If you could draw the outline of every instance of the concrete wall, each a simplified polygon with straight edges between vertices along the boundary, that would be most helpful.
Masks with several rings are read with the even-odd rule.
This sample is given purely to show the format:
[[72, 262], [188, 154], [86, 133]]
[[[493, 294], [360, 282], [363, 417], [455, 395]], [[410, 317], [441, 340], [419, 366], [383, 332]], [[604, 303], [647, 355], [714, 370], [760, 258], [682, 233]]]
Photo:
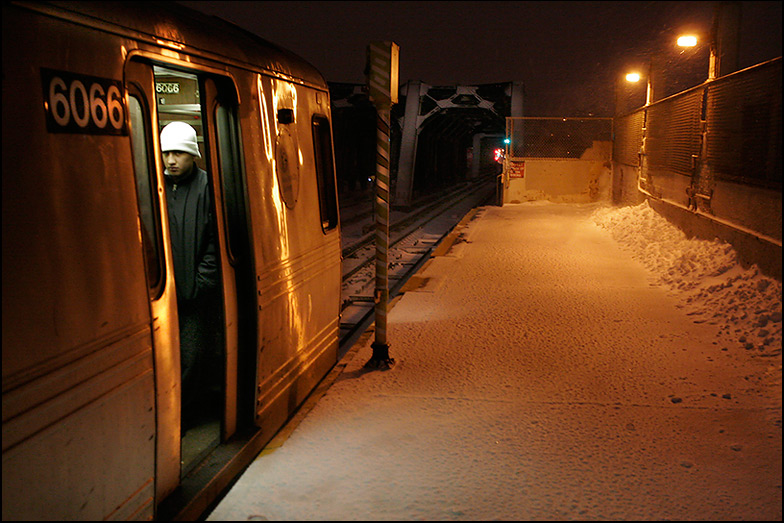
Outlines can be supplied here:
[[585, 151], [580, 159], [568, 158], [524, 158], [515, 160], [525, 162], [525, 173], [523, 178], [509, 178], [509, 173], [505, 173], [504, 203], [517, 203], [536, 200], [547, 200], [559, 202], [592, 202], [611, 199], [612, 181], [611, 164], [612, 142], [593, 142], [593, 146]]
[[781, 244], [782, 224], [782, 195], [781, 191], [717, 180], [715, 184], [713, 196], [710, 203], [710, 212], [688, 210], [688, 198], [684, 189], [688, 186], [688, 177], [655, 171], [648, 174], [656, 182], [657, 198], [649, 197], [638, 189], [639, 167], [614, 162], [612, 172], [612, 203], [618, 205], [638, 205], [647, 198], [652, 208], [684, 232], [689, 237], [711, 240], [717, 238], [731, 244], [746, 267], [756, 263], [762, 273], [781, 281], [782, 275], [782, 250]]
[[648, 198], [649, 203], [653, 209], [684, 232], [689, 237], [694, 237], [707, 240], [720, 239], [732, 245], [736, 252], [742, 264], [747, 267], [755, 264], [763, 274], [781, 281], [782, 277], [782, 247], [764, 239], [752, 233], [741, 230], [732, 224], [720, 222], [705, 215], [695, 213], [655, 198]]
[[612, 173], [612, 193], [611, 200], [613, 204], [622, 206], [629, 205], [638, 205], [644, 201], [644, 196], [638, 189], [638, 167], [621, 163], [613, 162]]

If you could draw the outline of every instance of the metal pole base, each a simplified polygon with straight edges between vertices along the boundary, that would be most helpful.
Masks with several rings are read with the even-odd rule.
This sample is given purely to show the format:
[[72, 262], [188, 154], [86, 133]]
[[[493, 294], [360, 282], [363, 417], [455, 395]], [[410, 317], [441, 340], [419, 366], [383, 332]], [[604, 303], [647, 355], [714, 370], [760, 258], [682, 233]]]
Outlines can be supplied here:
[[395, 360], [389, 357], [389, 344], [374, 342], [371, 346], [373, 350], [373, 354], [371, 358], [364, 366], [365, 369], [388, 370], [394, 366]]

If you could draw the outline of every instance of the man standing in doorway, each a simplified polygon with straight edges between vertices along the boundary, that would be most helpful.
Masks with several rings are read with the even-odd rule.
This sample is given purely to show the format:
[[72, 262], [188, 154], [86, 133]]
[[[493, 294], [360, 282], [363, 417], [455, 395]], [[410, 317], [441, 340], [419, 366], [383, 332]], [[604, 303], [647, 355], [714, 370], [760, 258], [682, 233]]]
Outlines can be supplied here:
[[209, 371], [206, 367], [215, 344], [214, 321], [217, 311], [213, 310], [218, 287], [218, 271], [208, 174], [195, 164], [195, 158], [202, 158], [198, 148], [196, 130], [185, 122], [172, 122], [162, 129], [160, 136], [165, 170], [165, 182], [169, 224], [177, 295], [180, 335], [180, 346], [182, 381], [182, 421], [183, 433], [198, 422], [198, 414], [203, 409], [204, 393], [208, 387], [207, 380]]

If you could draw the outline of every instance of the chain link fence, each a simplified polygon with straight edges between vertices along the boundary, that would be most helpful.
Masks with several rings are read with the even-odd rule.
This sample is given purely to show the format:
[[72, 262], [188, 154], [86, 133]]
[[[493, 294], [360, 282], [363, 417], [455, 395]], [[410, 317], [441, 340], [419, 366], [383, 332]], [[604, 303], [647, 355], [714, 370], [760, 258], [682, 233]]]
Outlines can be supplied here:
[[591, 148], [594, 141], [612, 141], [613, 125], [613, 118], [565, 118], [543, 117], [517, 117], [507, 119], [507, 136], [511, 140], [507, 147], [507, 158], [580, 158], [586, 150]]

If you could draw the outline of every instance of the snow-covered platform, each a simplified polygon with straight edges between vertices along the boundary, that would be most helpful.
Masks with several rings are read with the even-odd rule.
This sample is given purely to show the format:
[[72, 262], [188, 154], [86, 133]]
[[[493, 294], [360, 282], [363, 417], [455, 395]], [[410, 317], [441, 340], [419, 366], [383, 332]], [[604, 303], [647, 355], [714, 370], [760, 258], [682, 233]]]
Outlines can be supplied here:
[[305, 520], [678, 519], [781, 519], [781, 284], [737, 265], [732, 249], [721, 243], [689, 240], [646, 206], [617, 209], [590, 204], [530, 203], [482, 208], [415, 277], [390, 312], [388, 341], [395, 366], [389, 371], [366, 371], [362, 365], [371, 357], [372, 332], [365, 336], [333, 372], [330, 383], [289, 429], [255, 460], [209, 516], [210, 520]]

